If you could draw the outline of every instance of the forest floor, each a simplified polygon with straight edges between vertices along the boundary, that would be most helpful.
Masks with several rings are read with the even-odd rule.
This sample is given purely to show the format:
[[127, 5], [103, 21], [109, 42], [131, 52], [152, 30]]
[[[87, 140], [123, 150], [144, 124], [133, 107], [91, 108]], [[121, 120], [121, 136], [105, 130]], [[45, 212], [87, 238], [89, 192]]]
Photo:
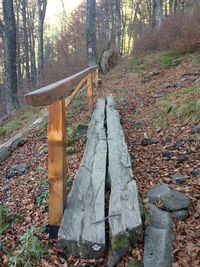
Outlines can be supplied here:
[[[133, 160], [133, 172], [145, 205], [147, 200], [145, 196], [148, 190], [161, 181], [165, 182], [175, 189], [189, 196], [191, 203], [189, 210], [190, 217], [183, 221], [175, 221], [175, 228], [176, 238], [174, 244], [175, 261], [172, 267], [200, 267], [200, 174], [193, 172], [200, 167], [200, 134], [191, 132], [200, 122], [200, 53], [184, 55], [168, 52], [143, 57], [124, 59], [119, 65], [103, 78], [101, 87], [97, 89], [95, 98], [112, 94], [117, 104], [126, 138], [130, 155]], [[65, 261], [55, 241], [49, 241], [48, 236], [45, 232], [45, 226], [48, 222], [47, 201], [48, 194], [47, 177], [47, 153], [46, 122], [37, 128], [28, 135], [23, 146], [19, 148], [4, 162], [0, 166], [0, 193], [1, 209], [7, 219], [7, 224], [2, 232], [0, 242], [0, 266], [59, 266], [104, 266], [104, 258], [97, 262], [93, 260], [79, 260], [72, 257]], [[69, 154], [67, 158], [68, 173], [67, 178], [68, 192], [80, 163], [83, 153], [86, 140], [85, 134], [80, 139], [74, 134], [77, 129], [75, 125], [88, 123], [88, 115], [86, 97], [78, 94], [68, 113], [68, 131], [70, 143], [67, 150]], [[140, 261], [143, 257], [143, 239], [141, 239], [119, 263], [118, 267], [128, 266], [130, 260], [134, 258]], [[26, 164], [26, 172], [20, 176], [16, 175], [11, 179], [6, 178], [12, 166], [21, 163]], [[175, 183], [171, 177], [176, 174], [187, 175], [188, 179], [181, 185]], [[144, 146], [140, 142], [147, 136], [151, 139], [158, 139], [160, 143]], [[184, 162], [179, 161], [180, 156], [184, 156]], [[167, 152], [170, 156], [166, 158], [163, 152]]]

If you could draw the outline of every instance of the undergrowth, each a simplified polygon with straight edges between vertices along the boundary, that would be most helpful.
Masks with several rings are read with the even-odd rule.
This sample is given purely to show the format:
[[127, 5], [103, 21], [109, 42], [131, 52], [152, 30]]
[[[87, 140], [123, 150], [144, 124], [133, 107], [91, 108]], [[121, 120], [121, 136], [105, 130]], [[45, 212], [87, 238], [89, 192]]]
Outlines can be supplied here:
[[9, 208], [4, 205], [0, 204], [0, 235], [4, 234], [10, 227], [13, 221], [18, 217], [20, 216], [15, 213], [9, 210]]
[[29, 230], [18, 238], [20, 244], [14, 255], [5, 247], [2, 241], [0, 243], [0, 250], [4, 252], [6, 255], [8, 259], [8, 266], [11, 267], [32, 267], [37, 266], [37, 263], [41, 257], [45, 254], [47, 254], [47, 247], [44, 246], [40, 240], [39, 237], [41, 234], [41, 229], [37, 229], [35, 226], [31, 226]]
[[156, 102], [154, 105], [152, 116], [153, 121], [156, 126], [159, 126], [164, 127], [166, 124], [166, 119], [169, 118], [177, 118], [180, 123], [184, 123], [193, 124], [198, 123], [200, 116], [200, 89], [199, 85], [196, 85], [189, 87], [175, 92], [168, 95], [168, 96], [164, 97]]
[[16, 131], [21, 129], [31, 124], [38, 115], [40, 112], [41, 111], [37, 111], [33, 108], [29, 107], [30, 108], [24, 107], [26, 108], [22, 108], [15, 116], [16, 117], [11, 118], [2, 126], [0, 126], [0, 140], [5, 138], [8, 135], [12, 134]]

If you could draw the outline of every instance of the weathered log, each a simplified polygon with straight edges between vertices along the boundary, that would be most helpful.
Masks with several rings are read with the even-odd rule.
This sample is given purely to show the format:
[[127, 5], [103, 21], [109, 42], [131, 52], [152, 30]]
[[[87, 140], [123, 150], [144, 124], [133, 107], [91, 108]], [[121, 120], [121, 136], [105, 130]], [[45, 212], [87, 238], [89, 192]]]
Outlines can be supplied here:
[[68, 256], [72, 255], [83, 258], [98, 258], [103, 256], [105, 252], [105, 187], [106, 165], [107, 150], [106, 135], [104, 126], [105, 116], [105, 100], [102, 99], [97, 102], [96, 108], [93, 113], [91, 121], [88, 128], [87, 138], [87, 142], [83, 158], [71, 191], [66, 204], [66, 207], [58, 235], [59, 243], [64, 250], [64, 253]]
[[[107, 104], [106, 108], [107, 118], [107, 126], [108, 154], [109, 163], [108, 167], [109, 185], [110, 183], [111, 192], [109, 204], [109, 221], [110, 229], [111, 247], [111, 251], [114, 255], [119, 254], [123, 254], [129, 248], [130, 244], [137, 240], [142, 228], [141, 216], [139, 207], [138, 194], [136, 183], [133, 177], [131, 166], [131, 162], [120, 121], [119, 115], [115, 107], [115, 103], [111, 97], [107, 97]], [[114, 264], [108, 262], [108, 266], [114, 266]]]

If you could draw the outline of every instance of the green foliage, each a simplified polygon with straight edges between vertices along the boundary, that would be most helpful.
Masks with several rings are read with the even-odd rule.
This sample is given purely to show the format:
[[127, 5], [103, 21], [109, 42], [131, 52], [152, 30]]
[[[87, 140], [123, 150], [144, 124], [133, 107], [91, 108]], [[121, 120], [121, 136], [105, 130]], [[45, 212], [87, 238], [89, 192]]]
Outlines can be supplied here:
[[39, 182], [40, 192], [39, 194], [35, 196], [35, 203], [38, 205], [45, 205], [43, 206], [47, 207], [48, 197], [48, 180], [46, 179], [41, 179]]
[[194, 85], [194, 86], [183, 89], [182, 89], [177, 92], [172, 93], [167, 96], [162, 98], [163, 99], [158, 100], [154, 106], [154, 111], [152, 115], [152, 118], [157, 127], [158, 126], [164, 127], [166, 124], [166, 120], [167, 116], [170, 117], [170, 116], [175, 117], [179, 120], [180, 123], [190, 123], [192, 124], [197, 123], [200, 117], [200, 101], [198, 95], [200, 91], [199, 85]]
[[11, 224], [18, 216], [17, 214], [12, 212], [6, 207], [0, 204], [0, 235], [4, 234], [9, 228]]
[[142, 121], [134, 121], [133, 123], [133, 127], [136, 129], [140, 129], [144, 124], [144, 122]]
[[143, 71], [145, 70], [146, 64], [147, 63], [143, 62], [136, 58], [131, 58], [128, 63], [132, 72], [135, 74], [139, 74]]
[[43, 245], [39, 239], [38, 235], [42, 233], [35, 228], [35, 226], [31, 226], [31, 228], [24, 234], [19, 237], [20, 245], [18, 250], [18, 254], [14, 256], [4, 249], [4, 251], [7, 255], [9, 259], [9, 264], [8, 262], [9, 267], [17, 267], [15, 266], [24, 267], [32, 267], [37, 266], [37, 261], [47, 252], [47, 248]]
[[74, 179], [72, 176], [68, 176], [70, 177], [67, 177], [67, 181], [66, 182], [67, 186], [72, 186]]
[[183, 54], [173, 51], [167, 51], [160, 53], [155, 56], [155, 60], [157, 61], [159, 66], [163, 68], [166, 68], [179, 65], [183, 59]]
[[135, 260], [131, 261], [128, 265], [128, 267], [142, 267], [145, 265], [141, 262], [139, 262]]
[[48, 124], [48, 116], [45, 116], [42, 121], [40, 125], [42, 131], [46, 132], [45, 133], [45, 135], [47, 130]]
[[111, 244], [111, 249], [112, 251], [116, 251], [122, 249], [128, 250], [130, 248], [130, 244], [129, 237], [125, 235], [117, 235], [119, 236], [115, 239], [112, 239]]
[[0, 137], [4, 137], [3, 138], [5, 137], [7, 132], [4, 126], [0, 126]]
[[67, 134], [68, 138], [67, 141], [68, 139], [67, 145], [70, 146], [74, 146], [76, 143], [78, 139], [77, 140], [77, 136], [78, 126], [77, 125], [73, 126], [67, 127]]

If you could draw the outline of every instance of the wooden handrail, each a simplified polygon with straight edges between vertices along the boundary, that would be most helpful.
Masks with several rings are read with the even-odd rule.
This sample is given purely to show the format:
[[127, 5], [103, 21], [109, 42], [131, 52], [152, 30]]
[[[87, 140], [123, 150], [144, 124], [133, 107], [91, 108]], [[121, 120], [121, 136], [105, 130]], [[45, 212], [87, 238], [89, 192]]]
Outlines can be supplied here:
[[[76, 74], [52, 84], [36, 90], [30, 93], [25, 95], [26, 102], [34, 106], [48, 106], [48, 170], [49, 192], [49, 228], [50, 238], [56, 237], [63, 216], [65, 201], [65, 193], [66, 189], [65, 184], [67, 176], [66, 149], [67, 140], [66, 131], [66, 110], [76, 95], [87, 82], [87, 94], [89, 110], [90, 114], [92, 112], [94, 103], [93, 96], [93, 79], [95, 76], [95, 84], [98, 85], [98, 66], [94, 66], [94, 67], [86, 69]], [[70, 91], [76, 86], [75, 90], [72, 92]]]
[[72, 88], [73, 88], [85, 77], [89, 74], [95, 71], [99, 67], [97, 66], [93, 66], [95, 67], [88, 68], [78, 73], [49, 85], [42, 88], [36, 90], [25, 95], [26, 102], [31, 105], [34, 106], [45, 106], [49, 105], [62, 98], [67, 96]]

